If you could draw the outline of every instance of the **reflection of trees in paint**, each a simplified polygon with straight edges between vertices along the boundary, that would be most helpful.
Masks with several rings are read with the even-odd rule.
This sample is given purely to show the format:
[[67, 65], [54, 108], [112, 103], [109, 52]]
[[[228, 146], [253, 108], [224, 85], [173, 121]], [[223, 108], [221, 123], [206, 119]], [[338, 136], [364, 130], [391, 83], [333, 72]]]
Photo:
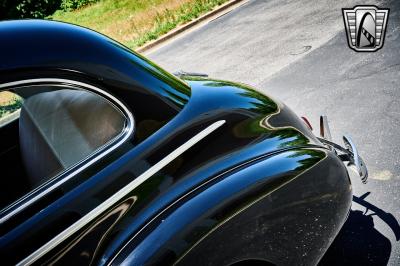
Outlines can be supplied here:
[[[123, 52], [126, 58], [130, 63], [131, 69], [125, 69], [134, 73], [134, 80], [139, 83], [138, 86], [145, 86], [152, 85], [151, 89], [173, 102], [173, 104], [181, 107], [186, 104], [189, 99], [191, 91], [189, 87], [183, 82], [157, 65], [141, 55], [114, 41], [108, 39], [108, 43], [119, 49], [119, 51]], [[140, 72], [145, 72], [149, 75], [144, 75]]]
[[155, 78], [160, 82], [153, 83], [149, 83], [153, 86], [152, 89], [181, 107], [186, 104], [189, 99], [190, 95], [190, 88], [181, 81], [172, 75], [162, 69], [152, 62], [146, 59], [139, 57], [136, 60], [142, 61], [138, 63], [134, 60], [130, 60], [136, 67], [140, 66], [140, 70], [142, 70], [150, 74], [150, 77]]
[[263, 121], [265, 117], [261, 117], [255, 118], [250, 118], [243, 121], [237, 124], [234, 128], [234, 133], [236, 137], [243, 138], [247, 138], [256, 137], [260, 136], [260, 139], [265, 140], [275, 140], [279, 148], [285, 148], [303, 146], [309, 143], [309, 139], [296, 129], [292, 127], [279, 128], [275, 129], [260, 126], [261, 121]]
[[288, 156], [288, 158], [296, 158], [299, 165], [295, 170], [302, 171], [307, 169], [314, 165], [321, 160], [326, 157], [326, 153], [320, 150], [305, 149], [303, 150], [298, 150], [294, 151], [291, 155]]
[[267, 96], [243, 84], [226, 81], [221, 81], [209, 80], [198, 77], [185, 77], [185, 79], [192, 81], [205, 81], [205, 86], [219, 88], [228, 88], [236, 91], [236, 93], [249, 107], [245, 109], [259, 115], [256, 117], [251, 117], [238, 123], [234, 128], [234, 133], [236, 137], [243, 138], [260, 137], [260, 139], [276, 139], [279, 143], [279, 147], [282, 148], [292, 147], [305, 145], [309, 143], [308, 138], [303, 135], [300, 131], [295, 128], [290, 126], [277, 128], [271, 127], [267, 127], [263, 125], [265, 119], [267, 119], [272, 115], [278, 113], [279, 108], [276, 102]]
[[249, 105], [254, 107], [249, 109], [260, 114], [269, 114], [278, 111], [278, 107], [274, 100], [252, 88], [246, 85], [238, 83], [226, 81], [215, 81], [209, 82], [203, 84], [210, 87], [228, 87], [238, 90], [237, 94], [247, 99]]

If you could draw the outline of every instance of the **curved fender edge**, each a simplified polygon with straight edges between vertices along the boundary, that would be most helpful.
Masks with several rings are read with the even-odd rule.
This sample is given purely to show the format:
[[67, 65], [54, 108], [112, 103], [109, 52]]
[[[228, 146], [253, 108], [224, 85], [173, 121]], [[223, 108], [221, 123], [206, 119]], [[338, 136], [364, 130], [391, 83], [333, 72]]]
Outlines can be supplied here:
[[336, 155], [330, 151], [320, 148], [300, 148], [282, 152], [249, 164], [238, 170], [220, 178], [199, 191], [195, 191], [157, 219], [143, 231], [143, 235], [136, 236], [137, 241], [130, 241], [113, 260], [111, 264], [146, 265], [166, 265], [170, 264], [187, 265], [228, 265], [246, 259], [258, 259], [281, 265], [306, 264], [317, 264], [344, 223], [350, 208], [352, 195], [351, 185], [346, 168]]

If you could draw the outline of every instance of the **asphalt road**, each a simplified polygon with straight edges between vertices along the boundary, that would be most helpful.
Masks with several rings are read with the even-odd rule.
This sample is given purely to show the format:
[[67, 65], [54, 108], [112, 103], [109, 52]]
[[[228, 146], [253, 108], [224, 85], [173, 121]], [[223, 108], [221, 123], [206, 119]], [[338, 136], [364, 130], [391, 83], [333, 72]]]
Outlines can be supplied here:
[[[320, 265], [400, 265], [400, 63], [400, 1], [390, 1], [299, 1], [257, 0], [251, 1], [197, 29], [183, 35], [147, 55], [158, 64], [170, 71], [181, 70], [208, 73], [211, 77], [247, 83], [285, 102], [299, 115], [306, 115], [316, 128], [320, 114], [328, 115], [334, 141], [340, 142], [343, 133], [350, 133], [369, 169], [370, 177], [368, 185], [362, 185], [356, 176], [352, 178], [354, 197], [352, 211], [343, 229], [323, 259]], [[380, 7], [390, 8], [390, 12], [384, 47], [376, 53], [356, 53], [348, 47], [340, 8], [351, 8], [357, 4], [374, 4]]]

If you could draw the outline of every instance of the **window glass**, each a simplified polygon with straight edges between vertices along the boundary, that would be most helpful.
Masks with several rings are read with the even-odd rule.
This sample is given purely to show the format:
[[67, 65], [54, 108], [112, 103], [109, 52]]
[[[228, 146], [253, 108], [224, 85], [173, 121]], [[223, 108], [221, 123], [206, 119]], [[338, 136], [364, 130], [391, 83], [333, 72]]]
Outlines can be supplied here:
[[16, 94], [12, 92], [8, 91], [0, 91], [0, 127], [17, 118], [18, 118], [20, 109], [22, 105], [22, 98], [20, 97]]
[[1, 147], [0, 156], [0, 166], [3, 172], [1, 180], [2, 208], [43, 183], [100, 152], [106, 146], [122, 134], [127, 123], [125, 115], [112, 103], [96, 93], [68, 86], [42, 85], [32, 85], [1, 92], [1, 119], [6, 119], [16, 113], [15, 118], [11, 119], [0, 128]]

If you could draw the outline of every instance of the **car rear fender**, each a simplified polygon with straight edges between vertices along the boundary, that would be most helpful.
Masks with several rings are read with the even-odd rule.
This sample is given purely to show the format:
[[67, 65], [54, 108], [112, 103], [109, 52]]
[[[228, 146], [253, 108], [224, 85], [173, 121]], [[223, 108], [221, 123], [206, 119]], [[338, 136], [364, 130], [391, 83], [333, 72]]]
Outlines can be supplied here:
[[[267, 260], [273, 263], [296, 264], [300, 262], [307, 264], [317, 262], [333, 240], [346, 218], [351, 202], [351, 186], [346, 168], [337, 156], [331, 151], [321, 148], [299, 148], [281, 152], [252, 162], [191, 191], [163, 211], [128, 242], [112, 260], [110, 264], [126, 263], [130, 265], [159, 264], [206, 265], [210, 263], [217, 265], [228, 265], [242, 260], [255, 258]], [[207, 253], [207, 257], [201, 255]]]

